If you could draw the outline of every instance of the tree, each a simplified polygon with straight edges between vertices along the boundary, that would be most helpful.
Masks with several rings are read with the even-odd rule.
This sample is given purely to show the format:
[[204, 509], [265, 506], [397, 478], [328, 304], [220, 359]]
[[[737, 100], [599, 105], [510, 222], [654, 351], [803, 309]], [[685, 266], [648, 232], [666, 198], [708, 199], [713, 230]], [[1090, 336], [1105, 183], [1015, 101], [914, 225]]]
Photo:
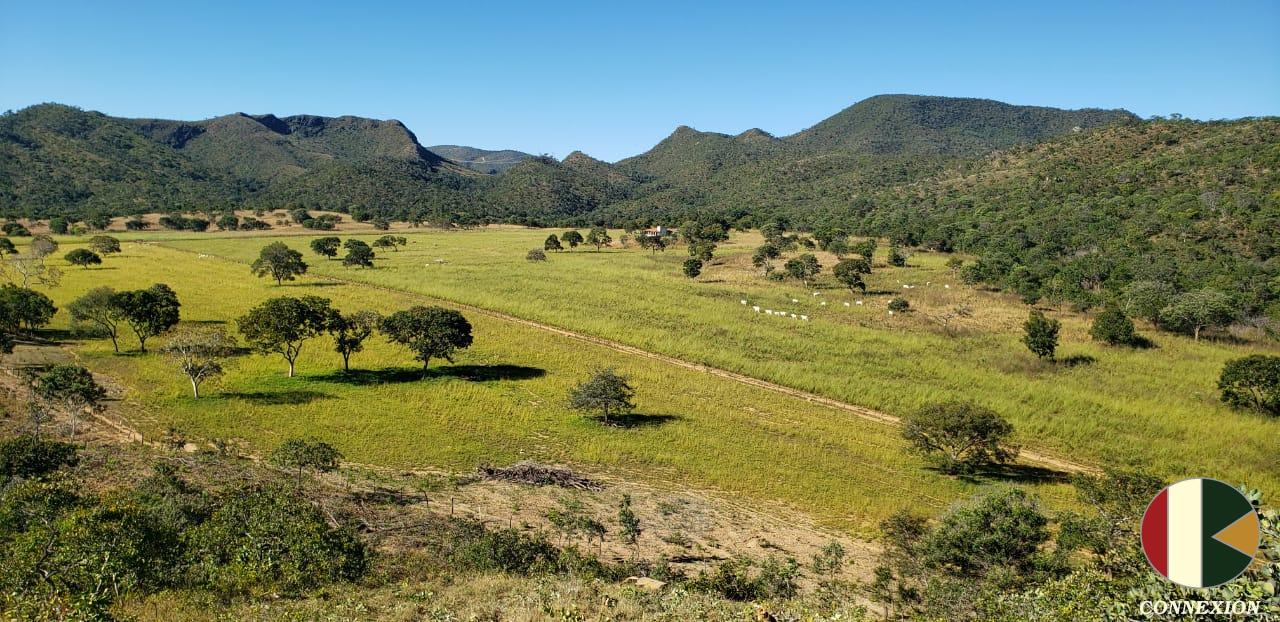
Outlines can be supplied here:
[[9, 333], [17, 333], [23, 330], [31, 331], [48, 324], [55, 314], [57, 310], [50, 298], [42, 293], [10, 284], [0, 285], [0, 328]]
[[92, 265], [98, 265], [102, 264], [102, 260], [100, 256], [92, 251], [81, 248], [75, 249], [67, 253], [64, 258], [68, 263], [86, 268]]
[[49, 228], [52, 233], [60, 235], [66, 235], [69, 229], [69, 224], [66, 218], [60, 217], [54, 217], [49, 220]]
[[547, 259], [546, 253], [540, 249], [531, 249], [526, 255], [526, 260], [531, 261], [537, 262], [542, 261], [546, 261]]
[[378, 327], [382, 318], [377, 312], [363, 310], [350, 314], [334, 313], [328, 328], [329, 332], [333, 335], [335, 343], [335, 350], [343, 357], [343, 371], [349, 371], [349, 359], [351, 355], [362, 351], [364, 342]]
[[888, 303], [887, 307], [889, 311], [897, 313], [904, 313], [910, 310], [910, 303], [906, 299], [899, 297], [895, 297]]
[[60, 364], [52, 366], [36, 378], [35, 394], [44, 400], [61, 405], [71, 418], [70, 436], [75, 436], [80, 414], [85, 408], [95, 408], [106, 395], [106, 390], [97, 383], [90, 371], [81, 366], [72, 364]]
[[1002, 568], [1009, 568], [1018, 573], [1026, 573], [1035, 568], [1040, 549], [1049, 539], [1048, 520], [1034, 498], [1020, 488], [1003, 486], [955, 506], [943, 515], [936, 526], [921, 539], [917, 548], [921, 560], [926, 566], [964, 577], [980, 577]]
[[605, 228], [600, 226], [596, 226], [591, 228], [585, 240], [586, 243], [594, 245], [597, 249], [598, 253], [603, 246], [607, 246], [612, 243], [612, 239]]
[[394, 251], [398, 251], [398, 246], [402, 244], [405, 238], [392, 235], [384, 235], [374, 241], [373, 246], [379, 248], [389, 248]]
[[254, 274], [259, 277], [269, 276], [277, 281], [277, 286], [282, 285], [283, 281], [293, 281], [296, 277], [306, 273], [308, 266], [303, 260], [301, 253], [290, 248], [282, 242], [274, 242], [261, 249], [258, 259], [253, 262], [251, 269]]
[[846, 552], [844, 548], [838, 541], [832, 540], [817, 553], [813, 556], [812, 567], [815, 574], [827, 576], [829, 581], [835, 581], [842, 571], [845, 563]]
[[767, 276], [774, 270], [773, 261], [781, 257], [781, 249], [776, 245], [772, 243], [767, 243], [757, 248], [752, 258], [753, 266], [762, 270], [764, 275]]
[[234, 351], [235, 343], [220, 325], [179, 328], [165, 343], [160, 350], [189, 378], [194, 398], [200, 398], [200, 386], [204, 381], [222, 375], [223, 371], [221, 360], [230, 355]]
[[98, 235], [91, 238], [88, 243], [89, 248], [100, 255], [107, 255], [121, 252], [121, 245], [118, 239], [114, 237], [105, 235]]
[[631, 546], [637, 555], [639, 551], [638, 541], [642, 532], [641, 525], [641, 521], [631, 508], [632, 500], [629, 494], [624, 493], [621, 500], [618, 513], [618, 521], [620, 528], [619, 536], [620, 534], [624, 541]]
[[575, 248], [584, 241], [583, 236], [575, 230], [565, 232], [561, 236], [561, 241], [568, 245], [571, 249]]
[[830, 241], [824, 245], [824, 249], [828, 252], [834, 255], [837, 259], [841, 259], [846, 255], [850, 254], [851, 250], [846, 238], [838, 238]]
[[1172, 302], [1160, 311], [1160, 324], [1170, 330], [1192, 334], [1197, 342], [1202, 331], [1207, 328], [1223, 327], [1231, 323], [1237, 316], [1237, 308], [1230, 296], [1212, 289], [1201, 290], [1185, 293], [1174, 298]]
[[14, 437], [0, 440], [0, 487], [18, 478], [27, 479], [43, 477], [65, 466], [71, 466], [78, 462], [77, 449], [76, 445], [57, 441], [41, 439], [38, 435], [24, 434]]
[[906, 267], [907, 256], [897, 245], [891, 245], [889, 252], [888, 262], [891, 266], [898, 267]]
[[1136, 343], [1138, 338], [1132, 322], [1119, 307], [1110, 304], [1095, 318], [1089, 332], [1091, 339], [1113, 345], [1131, 345]]
[[555, 234], [550, 234], [544, 242], [544, 251], [562, 251], [563, 247], [558, 238]]
[[0, 258], [7, 254], [11, 255], [19, 253], [11, 240], [7, 238], [0, 238]]
[[682, 265], [683, 274], [688, 278], [693, 279], [700, 275], [703, 265], [702, 259], [691, 258], [684, 261]]
[[310, 249], [315, 253], [331, 260], [336, 257], [341, 244], [341, 239], [335, 236], [328, 236], [313, 239], [310, 243]]
[[452, 363], [452, 357], [456, 350], [468, 348], [473, 342], [472, 327], [462, 314], [456, 311], [437, 306], [417, 306], [391, 314], [382, 320], [380, 329], [390, 340], [406, 347], [415, 354], [415, 358], [422, 361], [424, 375], [432, 358], [443, 358]]
[[1160, 312], [1171, 302], [1175, 295], [1174, 287], [1168, 283], [1161, 281], [1135, 281], [1125, 287], [1122, 295], [1123, 309], [1131, 316], [1145, 319], [1154, 324], [1158, 324], [1160, 317]]
[[146, 340], [151, 337], [163, 333], [177, 324], [180, 319], [180, 303], [175, 292], [165, 284], [156, 284], [147, 289], [117, 292], [111, 297], [111, 303], [118, 315], [129, 325], [139, 342], [139, 350], [146, 353]]
[[314, 296], [305, 296], [301, 298], [285, 297], [271, 298], [258, 305], [237, 320], [238, 327], [251, 347], [263, 354], [277, 353], [284, 357], [288, 364], [288, 377], [292, 378], [295, 373], [295, 365], [303, 345], [307, 340], [321, 335], [330, 327], [334, 312], [328, 299]]
[[967, 473], [986, 465], [1004, 463], [1016, 457], [1018, 449], [1005, 443], [1013, 431], [1013, 426], [992, 410], [970, 402], [951, 401], [927, 405], [904, 419], [902, 434], [915, 450], [935, 460], [943, 472], [950, 474]]
[[842, 259], [833, 269], [833, 273], [837, 281], [849, 288], [852, 294], [855, 290], [865, 293], [867, 288], [862, 276], [871, 273], [870, 262], [863, 258]]
[[33, 237], [28, 247], [30, 254], [35, 257], [40, 258], [48, 257], [57, 251], [59, 247], [57, 242], [47, 235], [38, 235]]
[[223, 231], [234, 231], [239, 229], [240, 223], [239, 217], [232, 213], [219, 217], [216, 222], [217, 226]]
[[1280, 416], [1280, 356], [1262, 355], [1252, 355], [1232, 360], [1224, 365], [1218, 384], [1222, 401], [1236, 408], [1252, 408], [1262, 412]]
[[1060, 322], [1055, 319], [1049, 319], [1040, 310], [1031, 310], [1028, 320], [1024, 324], [1024, 333], [1023, 342], [1029, 350], [1042, 359], [1054, 360], [1060, 327]]
[[296, 438], [287, 440], [273, 451], [269, 459], [272, 464], [286, 469], [296, 469], [296, 482], [300, 487], [303, 470], [309, 468], [321, 472], [330, 472], [338, 468], [343, 457], [339, 451], [327, 443], [314, 439], [301, 439]]
[[343, 265], [349, 267], [353, 266], [358, 267], [365, 267], [372, 268], [375, 254], [371, 247], [366, 243], [360, 240], [354, 239], [349, 239], [343, 244], [347, 251], [343, 259]]
[[574, 409], [590, 413], [600, 413], [604, 422], [608, 423], [610, 414], [623, 414], [631, 412], [635, 407], [631, 400], [634, 396], [634, 388], [628, 384], [628, 378], [620, 375], [611, 369], [602, 369], [595, 372], [588, 380], [574, 388], [570, 393], [569, 406]]
[[115, 291], [109, 287], [98, 287], [88, 291], [68, 305], [67, 310], [72, 319], [73, 323], [90, 323], [111, 339], [114, 351], [120, 353], [118, 342], [119, 330], [119, 323], [123, 318], [121, 311], [113, 302]]
[[54, 287], [60, 283], [61, 271], [57, 268], [46, 264], [44, 256], [29, 254], [19, 254], [4, 262], [0, 262], [0, 273], [4, 274], [6, 278], [16, 283], [20, 282], [21, 287], [27, 287], [33, 283]]
[[789, 277], [800, 280], [808, 285], [813, 277], [820, 273], [821, 267], [816, 257], [812, 254], [806, 253], [787, 261], [784, 265], [784, 269]]
[[870, 263], [873, 259], [874, 252], [876, 248], [877, 244], [875, 239], [871, 238], [852, 244], [850, 249], [853, 253], [861, 256]]

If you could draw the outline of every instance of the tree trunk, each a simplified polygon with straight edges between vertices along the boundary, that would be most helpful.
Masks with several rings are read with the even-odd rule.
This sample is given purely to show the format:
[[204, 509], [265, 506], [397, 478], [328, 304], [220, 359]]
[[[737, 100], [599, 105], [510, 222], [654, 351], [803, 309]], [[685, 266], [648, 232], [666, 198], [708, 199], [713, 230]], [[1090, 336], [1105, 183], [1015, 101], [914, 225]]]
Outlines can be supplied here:
[[1194, 334], [1194, 341], [1198, 341], [1201, 329], [1201, 327], [1199, 326], [1195, 326], [1193, 330]]
[[111, 332], [110, 335], [113, 344], [113, 348], [116, 354], [120, 353], [117, 336], [115, 332]]
[[343, 353], [343, 371], [345, 372], [349, 371], [349, 359], [350, 353]]
[[199, 383], [194, 377], [190, 378], [193, 394], [196, 399], [200, 398], [199, 389]]
[[294, 359], [288, 359], [288, 367], [289, 365], [288, 373], [288, 377], [290, 378], [294, 377], [295, 371]]

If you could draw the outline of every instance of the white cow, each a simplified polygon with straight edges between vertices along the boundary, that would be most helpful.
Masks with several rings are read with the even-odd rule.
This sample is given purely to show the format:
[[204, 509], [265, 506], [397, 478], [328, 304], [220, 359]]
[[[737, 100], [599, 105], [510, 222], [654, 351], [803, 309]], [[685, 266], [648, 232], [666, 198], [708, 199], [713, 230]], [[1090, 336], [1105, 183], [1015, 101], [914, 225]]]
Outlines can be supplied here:
[[766, 315], [772, 315], [774, 314], [773, 310], [769, 309], [766, 309], [765, 312]]
[[813, 294], [811, 295], [815, 296], [815, 297], [820, 295], [820, 292], [813, 292]]
[[740, 300], [740, 304], [745, 305], [749, 302], [748, 301], [744, 299], [742, 300]]
[[820, 304], [820, 306], [826, 306], [827, 302], [825, 301], [821, 301]]
[[850, 307], [850, 303], [848, 302], [843, 302], [844, 306], [849, 307]]
[[797, 318], [797, 315], [794, 313], [790, 313], [790, 317], [793, 319]]
[[889, 313], [887, 314], [891, 316], [894, 315], [894, 311], [890, 310], [887, 312]]
[[949, 284], [944, 284], [944, 288], [947, 289], [949, 289]]
[[794, 298], [790, 300], [792, 301], [790, 302], [797, 303], [799, 302], [799, 300]]
[[761, 311], [761, 307], [759, 306], [754, 306], [752, 307], [754, 312], [758, 313]]
[[800, 319], [804, 321], [808, 321], [809, 319], [810, 318], [806, 315], [802, 315], [801, 314]]
[[856, 303], [858, 305], [863, 305], [863, 301], [861, 300], [857, 300]]

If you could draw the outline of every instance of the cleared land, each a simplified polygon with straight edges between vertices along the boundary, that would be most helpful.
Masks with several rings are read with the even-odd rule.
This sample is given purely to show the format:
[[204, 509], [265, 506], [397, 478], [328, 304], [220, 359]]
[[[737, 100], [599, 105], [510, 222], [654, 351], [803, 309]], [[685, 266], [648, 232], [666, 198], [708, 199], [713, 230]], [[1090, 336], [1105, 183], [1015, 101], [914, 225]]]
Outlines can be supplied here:
[[[872, 294], [864, 297], [835, 287], [828, 273], [814, 288], [765, 280], [750, 266], [750, 252], [760, 241], [754, 234], [737, 234], [718, 251], [719, 257], [695, 282], [680, 277], [681, 247], [656, 255], [634, 248], [553, 253], [548, 263], [527, 263], [524, 252], [539, 247], [551, 230], [497, 229], [409, 234], [410, 244], [398, 252], [380, 252], [377, 270], [349, 269], [309, 254], [306, 238], [281, 237], [310, 257], [314, 272], [462, 302], [605, 338], [691, 362], [706, 364], [893, 414], [904, 414], [929, 401], [968, 398], [992, 407], [1014, 422], [1021, 443], [1085, 462], [1143, 464], [1171, 477], [1205, 474], [1273, 490], [1280, 482], [1280, 421], [1229, 409], [1219, 402], [1215, 382], [1224, 361], [1253, 352], [1276, 352], [1275, 346], [1200, 341], [1145, 329], [1158, 347], [1145, 350], [1105, 347], [1087, 339], [1088, 316], [1056, 311], [1064, 324], [1060, 357], [1084, 363], [1052, 365], [1035, 360], [1019, 341], [1027, 308], [1011, 297], [966, 288], [945, 265], [948, 255], [923, 253], [912, 256], [907, 268], [878, 267], [868, 281]], [[202, 237], [164, 242], [175, 247], [250, 262], [265, 239]], [[950, 335], [934, 318], [961, 302], [973, 306], [974, 317], [953, 321]], [[808, 323], [753, 313], [750, 305], [810, 315]], [[914, 312], [889, 316], [885, 304], [896, 294], [909, 299]], [[819, 254], [824, 266], [833, 266], [835, 258]]]
[[[113, 356], [107, 340], [83, 340], [76, 348], [87, 365], [118, 380], [124, 388], [131, 423], [155, 438], [171, 429], [201, 439], [227, 439], [264, 452], [288, 437], [314, 435], [333, 443], [352, 461], [401, 467], [433, 466], [467, 471], [484, 462], [504, 463], [526, 458], [575, 464], [651, 484], [718, 490], [764, 507], [775, 502], [809, 512], [826, 524], [869, 534], [879, 519], [902, 507], [930, 513], [982, 485], [938, 476], [905, 451], [895, 429], [829, 407], [480, 314], [470, 314], [477, 342], [453, 364], [437, 365], [425, 380], [407, 352], [376, 339], [353, 359], [353, 367], [366, 370], [345, 376], [339, 373], [340, 359], [324, 339], [306, 345], [297, 378], [287, 379], [282, 358], [256, 355], [237, 356], [228, 366], [228, 375], [200, 401], [190, 398], [184, 378], [158, 354]], [[97, 269], [67, 268], [62, 285], [48, 291], [61, 306], [95, 285], [134, 288], [165, 281], [179, 293], [186, 322], [228, 322], [268, 296], [314, 294], [329, 297], [343, 310], [370, 308], [385, 312], [430, 301], [421, 296], [309, 277], [281, 287], [250, 277], [244, 265], [151, 244], [126, 243], [124, 252]], [[567, 391], [597, 366], [613, 366], [633, 377], [640, 414], [629, 428], [604, 427], [567, 409]], [[1029, 480], [1056, 503], [1069, 499], [1065, 485]], [[54, 327], [67, 328], [69, 319], [60, 311]]]

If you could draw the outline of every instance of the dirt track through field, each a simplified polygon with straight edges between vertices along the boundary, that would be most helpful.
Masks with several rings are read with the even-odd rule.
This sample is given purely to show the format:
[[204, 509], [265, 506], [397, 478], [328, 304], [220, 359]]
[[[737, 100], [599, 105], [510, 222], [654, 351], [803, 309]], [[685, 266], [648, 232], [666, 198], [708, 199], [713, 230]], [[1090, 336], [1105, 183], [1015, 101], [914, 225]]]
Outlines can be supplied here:
[[[712, 375], [794, 397], [807, 401], [851, 413], [861, 418], [896, 427], [901, 427], [901, 419], [891, 414], [851, 404], [739, 373], [688, 361], [635, 347], [616, 341], [578, 332], [489, 309], [447, 299], [335, 276], [314, 274], [311, 277], [349, 285], [367, 287], [428, 300], [443, 302], [451, 306], [509, 322], [518, 324], [621, 352]], [[1019, 453], [1020, 459], [1050, 469], [1071, 473], [1099, 473], [1099, 469], [1090, 465], [1023, 448]], [[168, 249], [244, 265], [243, 263], [223, 256], [172, 247], [160, 242], [153, 243]]]

